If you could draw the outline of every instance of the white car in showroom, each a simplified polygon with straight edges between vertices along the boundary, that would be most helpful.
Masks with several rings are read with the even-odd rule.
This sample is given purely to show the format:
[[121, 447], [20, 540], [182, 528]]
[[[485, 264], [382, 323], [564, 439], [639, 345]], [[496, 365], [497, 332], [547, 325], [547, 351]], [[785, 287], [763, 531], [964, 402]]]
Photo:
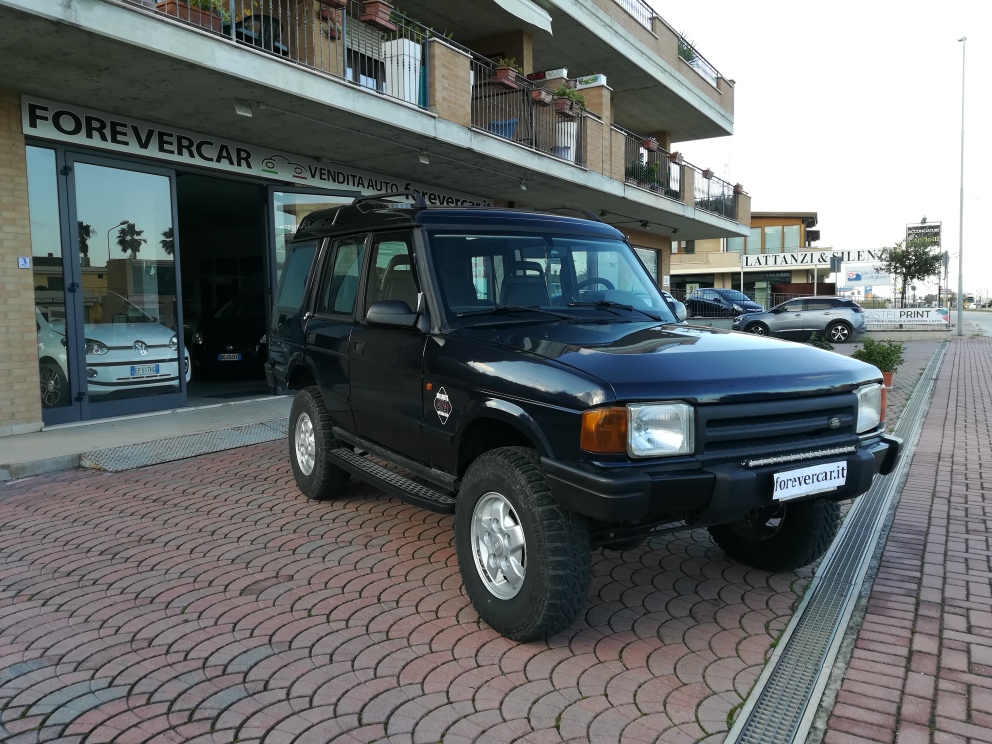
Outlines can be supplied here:
[[[112, 298], [123, 312], [113, 314], [111, 323], [84, 323], [86, 362], [87, 391], [92, 399], [104, 397], [130, 397], [160, 387], [167, 388], [161, 392], [178, 390], [179, 365], [177, 356], [178, 344], [177, 334], [119, 295]], [[49, 322], [41, 308], [36, 308], [39, 342], [39, 357], [43, 406], [49, 408], [68, 404], [69, 391], [66, 358], [64, 323]], [[187, 383], [191, 380], [191, 364], [187, 350], [184, 361], [184, 376]]]

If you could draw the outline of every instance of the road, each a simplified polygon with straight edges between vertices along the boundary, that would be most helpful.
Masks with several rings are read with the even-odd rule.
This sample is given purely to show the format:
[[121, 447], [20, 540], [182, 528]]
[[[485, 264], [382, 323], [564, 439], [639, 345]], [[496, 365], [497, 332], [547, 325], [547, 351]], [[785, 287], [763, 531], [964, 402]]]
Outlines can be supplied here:
[[[970, 310], [965, 310], [962, 314], [963, 318], [966, 323], [965, 333], [972, 335], [968, 330], [967, 325], [969, 321], [974, 325], [975, 329], [974, 333], [985, 336], [992, 336], [992, 310], [984, 310], [980, 311]], [[953, 309], [950, 311], [952, 323], [956, 324], [957, 320], [957, 311]]]

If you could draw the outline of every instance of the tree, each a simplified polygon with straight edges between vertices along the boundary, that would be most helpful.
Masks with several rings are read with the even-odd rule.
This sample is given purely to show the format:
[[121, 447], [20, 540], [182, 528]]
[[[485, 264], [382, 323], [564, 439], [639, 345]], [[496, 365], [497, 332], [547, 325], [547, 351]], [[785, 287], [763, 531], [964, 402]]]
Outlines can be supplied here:
[[163, 238], [160, 242], [162, 248], [166, 255], [173, 255], [174, 249], [174, 234], [173, 229], [171, 226], [161, 233]]
[[81, 256], [81, 263], [85, 266], [89, 266], [89, 260], [88, 255], [89, 247], [88, 243], [89, 239], [93, 237], [93, 229], [91, 225], [87, 224], [80, 220], [77, 224], [79, 249]]
[[138, 230], [134, 223], [129, 222], [125, 225], [121, 226], [117, 234], [116, 244], [121, 248], [122, 253], [131, 253], [131, 258], [136, 259], [142, 244], [147, 242], [145, 238], [139, 237], [143, 234], [144, 230]]
[[930, 243], [926, 238], [910, 240], [908, 246], [904, 240], [899, 242], [887, 252], [885, 260], [880, 266], [875, 266], [876, 270], [886, 272], [895, 278], [901, 284], [900, 293], [902, 304], [905, 304], [905, 298], [907, 285], [916, 280], [920, 280], [939, 275], [942, 269], [942, 255], [938, 252], [934, 252]]

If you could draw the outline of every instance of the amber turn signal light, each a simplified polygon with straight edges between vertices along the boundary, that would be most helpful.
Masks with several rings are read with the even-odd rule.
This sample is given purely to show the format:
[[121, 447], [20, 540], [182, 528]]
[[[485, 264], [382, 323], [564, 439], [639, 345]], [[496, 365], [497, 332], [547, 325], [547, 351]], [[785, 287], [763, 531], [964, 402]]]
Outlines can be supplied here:
[[582, 416], [582, 424], [580, 442], [581, 450], [598, 453], [625, 453], [627, 448], [627, 409], [622, 407], [604, 408], [585, 411]]

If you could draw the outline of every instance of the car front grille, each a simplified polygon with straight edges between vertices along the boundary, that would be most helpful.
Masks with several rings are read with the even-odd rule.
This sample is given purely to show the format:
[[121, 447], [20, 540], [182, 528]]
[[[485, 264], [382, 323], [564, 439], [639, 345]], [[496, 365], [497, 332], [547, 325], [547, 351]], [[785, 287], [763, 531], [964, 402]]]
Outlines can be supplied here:
[[857, 443], [857, 396], [853, 393], [781, 401], [703, 406], [697, 407], [697, 455], [708, 464], [733, 461], [741, 461], [784, 454], [798, 454], [848, 446]]

